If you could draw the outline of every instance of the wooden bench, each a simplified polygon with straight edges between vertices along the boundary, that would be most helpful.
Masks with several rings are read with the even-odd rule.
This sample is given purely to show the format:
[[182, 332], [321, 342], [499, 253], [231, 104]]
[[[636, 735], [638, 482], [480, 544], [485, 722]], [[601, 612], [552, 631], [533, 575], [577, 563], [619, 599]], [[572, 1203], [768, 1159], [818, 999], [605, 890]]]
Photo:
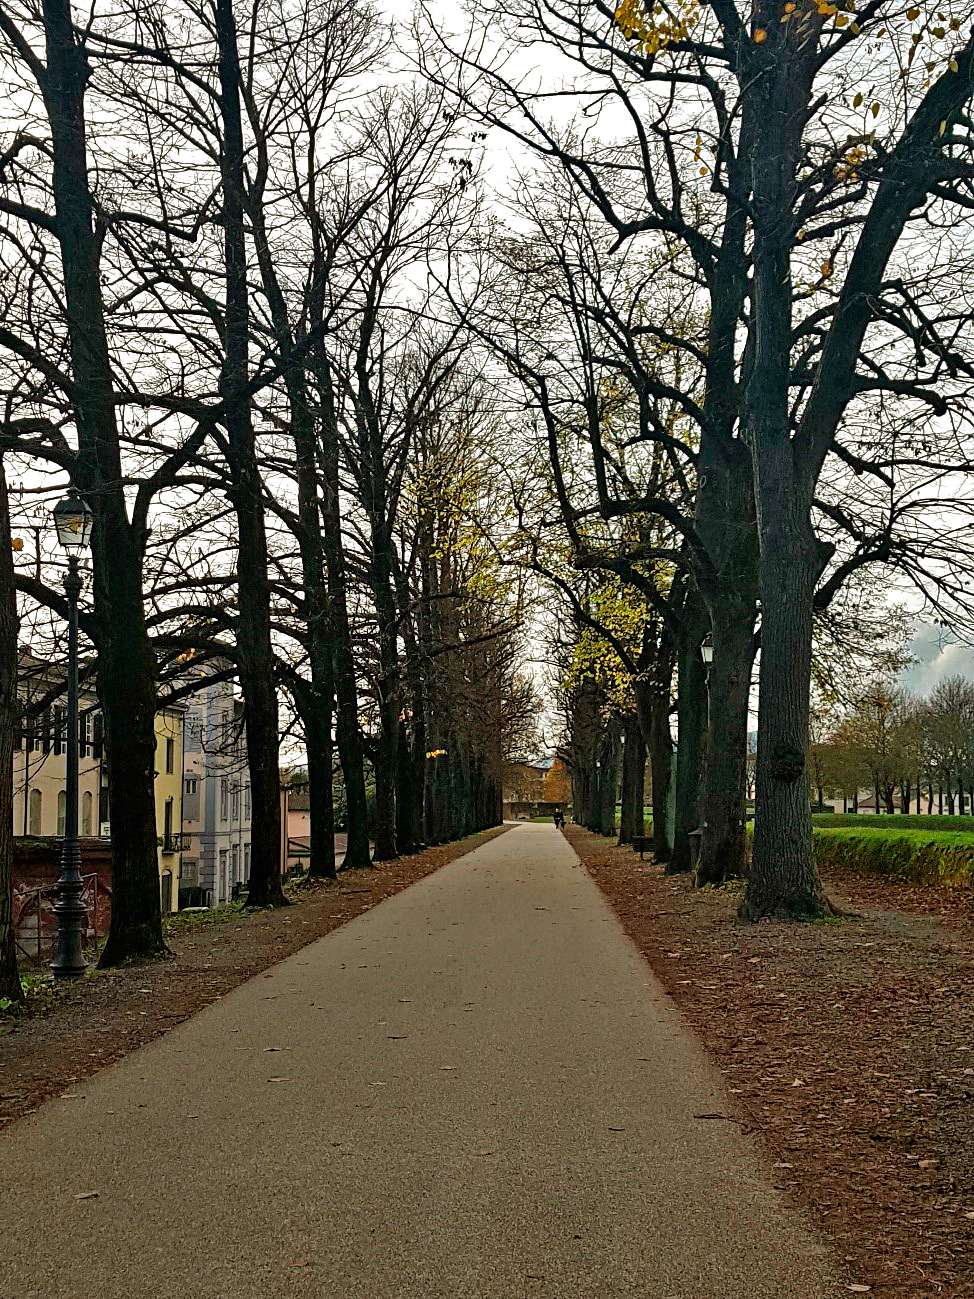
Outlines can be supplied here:
[[633, 851], [638, 851], [641, 859], [643, 861], [645, 852], [651, 852], [653, 847], [653, 841], [651, 836], [634, 836], [630, 844]]

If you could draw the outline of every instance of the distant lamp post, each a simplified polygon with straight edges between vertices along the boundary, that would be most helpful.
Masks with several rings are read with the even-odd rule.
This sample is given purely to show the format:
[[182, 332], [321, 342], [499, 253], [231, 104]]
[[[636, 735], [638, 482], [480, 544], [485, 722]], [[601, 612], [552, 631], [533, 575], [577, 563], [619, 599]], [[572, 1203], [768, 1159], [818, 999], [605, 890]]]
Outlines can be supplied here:
[[87, 911], [81, 900], [83, 889], [80, 846], [78, 839], [79, 731], [78, 684], [78, 601], [83, 587], [79, 569], [79, 553], [88, 546], [92, 525], [92, 511], [73, 488], [54, 508], [53, 513], [58, 539], [68, 556], [68, 571], [63, 581], [69, 607], [65, 814], [60, 877], [56, 885], [54, 909], [57, 923], [55, 955], [51, 966], [55, 979], [80, 978], [87, 966], [82, 950], [82, 939], [87, 920]]
[[713, 640], [709, 632], [702, 642], [700, 648], [701, 658], [706, 668], [709, 669], [713, 661], [714, 653]]

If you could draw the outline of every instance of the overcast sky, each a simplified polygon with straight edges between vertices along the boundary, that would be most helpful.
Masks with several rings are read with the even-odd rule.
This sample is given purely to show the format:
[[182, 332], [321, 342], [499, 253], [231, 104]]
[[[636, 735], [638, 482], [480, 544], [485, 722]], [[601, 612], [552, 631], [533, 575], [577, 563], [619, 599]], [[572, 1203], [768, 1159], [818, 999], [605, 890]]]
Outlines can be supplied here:
[[918, 661], [916, 665], [904, 672], [901, 678], [901, 685], [919, 694], [926, 694], [941, 680], [952, 675], [962, 675], [974, 679], [974, 648], [960, 643], [945, 629], [924, 621], [919, 621], [911, 643], [911, 651]]

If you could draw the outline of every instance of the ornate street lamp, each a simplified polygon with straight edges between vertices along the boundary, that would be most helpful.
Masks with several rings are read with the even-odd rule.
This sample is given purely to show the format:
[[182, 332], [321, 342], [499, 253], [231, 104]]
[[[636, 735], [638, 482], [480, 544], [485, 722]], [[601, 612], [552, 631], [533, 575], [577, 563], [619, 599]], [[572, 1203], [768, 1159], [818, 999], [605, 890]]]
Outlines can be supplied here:
[[713, 661], [714, 651], [712, 635], [708, 633], [702, 642], [700, 648], [701, 658], [706, 668], [709, 669]]
[[87, 911], [81, 900], [83, 889], [80, 846], [78, 839], [79, 731], [78, 684], [78, 601], [83, 586], [79, 570], [79, 552], [87, 547], [92, 525], [92, 512], [75, 490], [71, 489], [68, 496], [54, 507], [53, 515], [59, 541], [68, 554], [68, 571], [63, 581], [69, 608], [69, 633], [68, 648], [65, 818], [61, 862], [61, 874], [56, 886], [54, 908], [57, 924], [55, 956], [51, 966], [55, 979], [73, 979], [81, 976], [87, 966], [82, 950], [82, 938], [87, 922]]

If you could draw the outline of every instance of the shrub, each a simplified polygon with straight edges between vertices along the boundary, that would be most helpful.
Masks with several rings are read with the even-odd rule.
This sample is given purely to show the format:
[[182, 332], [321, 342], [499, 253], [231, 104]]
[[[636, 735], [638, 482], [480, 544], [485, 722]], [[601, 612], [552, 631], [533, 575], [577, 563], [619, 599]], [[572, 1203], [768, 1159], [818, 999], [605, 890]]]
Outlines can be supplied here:
[[974, 833], [974, 816], [925, 815], [833, 813], [827, 816], [815, 811], [813, 815], [813, 825], [826, 825], [830, 828], [882, 828], [885, 832], [898, 833], [905, 830], [940, 831], [952, 831]]
[[[884, 828], [869, 826], [833, 829], [830, 823], [829, 828], [815, 827], [814, 834], [816, 856], [819, 866], [845, 868], [877, 874], [899, 881], [917, 884], [968, 885], [974, 880], [974, 834], [955, 832]], [[902, 817], [904, 823], [912, 818]]]

